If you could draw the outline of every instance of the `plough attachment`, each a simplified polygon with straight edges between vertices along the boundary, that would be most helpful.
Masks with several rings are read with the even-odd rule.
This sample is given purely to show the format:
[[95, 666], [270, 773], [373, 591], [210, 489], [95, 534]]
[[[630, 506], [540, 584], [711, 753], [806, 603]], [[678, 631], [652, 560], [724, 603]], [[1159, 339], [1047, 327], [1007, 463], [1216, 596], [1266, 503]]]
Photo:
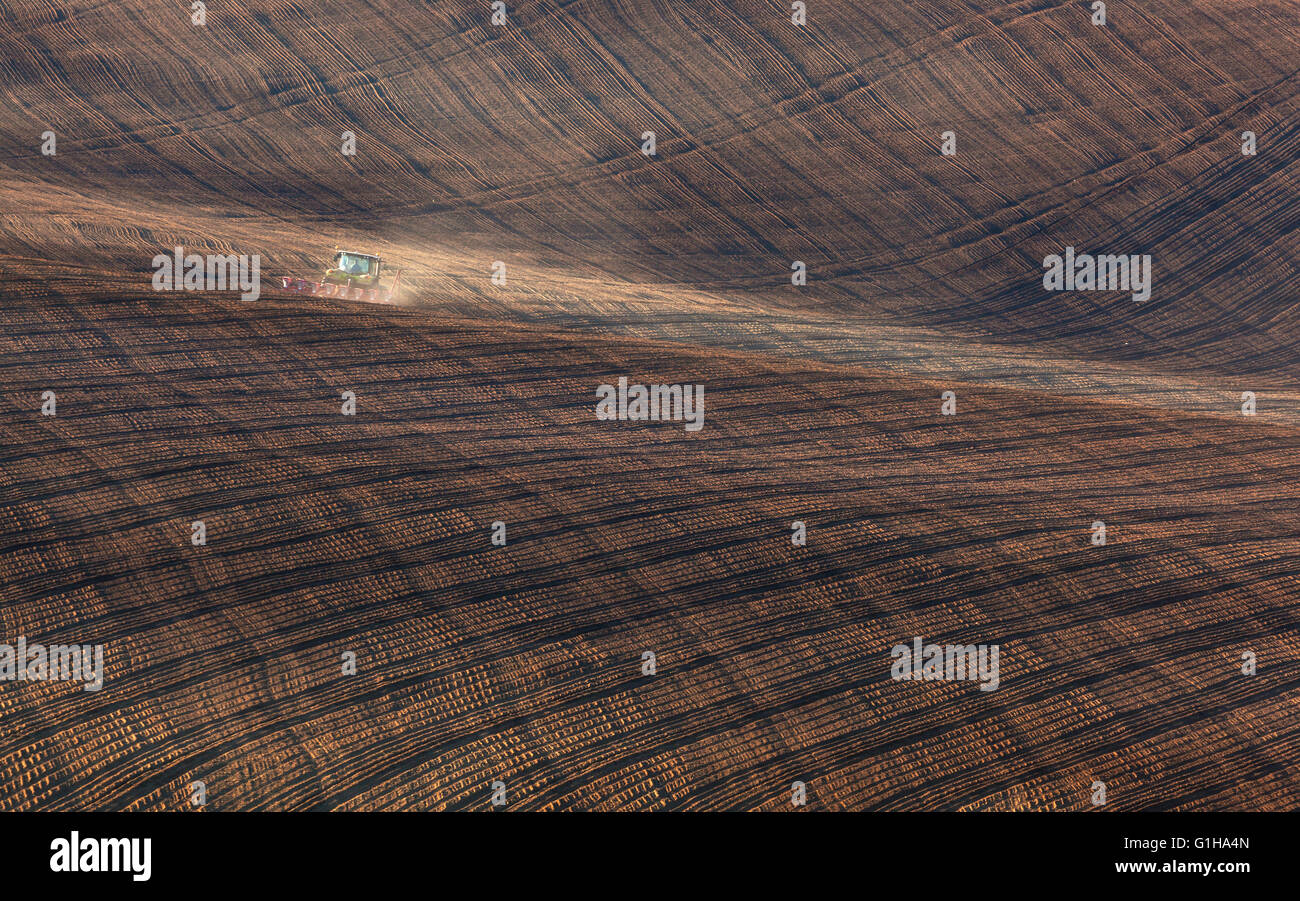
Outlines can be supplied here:
[[286, 291], [351, 300], [357, 300], [375, 303], [390, 303], [397, 290], [402, 270], [398, 270], [392, 284], [386, 288], [366, 288], [352, 284], [338, 284], [327, 282], [318, 282], [291, 276], [280, 276], [281, 286]]

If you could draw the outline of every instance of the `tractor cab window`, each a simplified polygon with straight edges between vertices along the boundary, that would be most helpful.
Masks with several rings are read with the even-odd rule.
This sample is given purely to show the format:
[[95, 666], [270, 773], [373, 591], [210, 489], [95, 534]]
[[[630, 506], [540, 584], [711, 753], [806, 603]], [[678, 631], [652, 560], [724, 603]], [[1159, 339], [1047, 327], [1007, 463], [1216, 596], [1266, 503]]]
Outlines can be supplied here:
[[352, 275], [363, 276], [371, 274], [372, 258], [345, 253], [339, 253], [337, 269]]

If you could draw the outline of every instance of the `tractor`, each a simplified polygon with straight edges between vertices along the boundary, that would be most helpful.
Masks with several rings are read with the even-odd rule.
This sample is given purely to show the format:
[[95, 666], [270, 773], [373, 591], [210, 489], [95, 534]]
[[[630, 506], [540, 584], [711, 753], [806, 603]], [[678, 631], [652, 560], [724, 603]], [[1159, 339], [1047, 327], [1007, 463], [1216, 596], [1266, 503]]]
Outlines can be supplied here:
[[321, 281], [317, 282], [289, 276], [281, 276], [281, 285], [284, 290], [321, 296], [328, 296], [373, 302], [390, 303], [397, 290], [402, 270], [398, 269], [390, 285], [385, 290], [380, 283], [382, 260], [376, 255], [336, 250], [332, 266], [327, 269]]

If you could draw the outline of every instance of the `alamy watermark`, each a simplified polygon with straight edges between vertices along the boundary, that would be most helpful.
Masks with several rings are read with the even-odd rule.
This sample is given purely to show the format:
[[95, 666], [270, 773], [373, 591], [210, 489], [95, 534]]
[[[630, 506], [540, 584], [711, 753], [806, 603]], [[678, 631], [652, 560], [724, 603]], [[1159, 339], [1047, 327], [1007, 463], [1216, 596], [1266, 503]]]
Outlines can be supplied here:
[[922, 637], [913, 637], [912, 645], [895, 645], [891, 651], [894, 661], [891, 671], [892, 678], [899, 681], [916, 680], [979, 681], [981, 691], [991, 691], [999, 688], [999, 645], [949, 645], [925, 644]]
[[595, 408], [596, 418], [601, 421], [613, 420], [626, 421], [684, 421], [686, 431], [698, 431], [703, 428], [704, 406], [704, 384], [645, 385], [639, 384], [629, 385], [627, 377], [619, 377], [618, 385], [602, 384], [596, 390], [598, 401]]
[[216, 291], [241, 290], [241, 299], [250, 302], [257, 300], [260, 295], [260, 255], [210, 254], [205, 256], [197, 253], [185, 254], [183, 246], [176, 246], [172, 254], [158, 254], [151, 260], [155, 271], [152, 284], [155, 291]]
[[1063, 255], [1051, 254], [1044, 258], [1043, 288], [1053, 291], [1081, 291], [1090, 290], [1131, 291], [1135, 301], [1144, 302], [1150, 298], [1152, 285], [1152, 264], [1150, 255], [1077, 254], [1073, 245], [1065, 248]]
[[0, 644], [0, 681], [83, 681], [85, 691], [98, 691], [103, 688], [104, 668], [104, 650], [102, 645], [56, 645], [28, 644], [25, 637], [20, 636], [14, 645]]
[[58, 873], [98, 872], [130, 873], [134, 882], [148, 882], [151, 877], [151, 838], [103, 838], [81, 837], [79, 832], [73, 830], [68, 838], [57, 838], [51, 842], [50, 871]]

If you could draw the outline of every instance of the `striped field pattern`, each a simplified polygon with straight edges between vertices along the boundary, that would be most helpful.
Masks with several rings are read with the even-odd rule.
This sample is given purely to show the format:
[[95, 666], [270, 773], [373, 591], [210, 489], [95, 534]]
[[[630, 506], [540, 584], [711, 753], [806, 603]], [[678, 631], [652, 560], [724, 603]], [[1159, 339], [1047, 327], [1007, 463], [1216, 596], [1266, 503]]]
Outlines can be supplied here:
[[[806, 782], [809, 809], [1090, 810], [1097, 779], [1111, 809], [1282, 809], [1300, 806], [1300, 8], [1291, 0], [1111, 2], [1102, 28], [1082, 2], [809, 0], [807, 25], [792, 25], [788, 2], [637, 0], [509, 3], [509, 24], [492, 26], [488, 2], [238, 0], [209, 4], [205, 26], [171, 0], [0, 0], [0, 641], [103, 643], [106, 686], [0, 681], [0, 810], [187, 810], [194, 781], [206, 783], [209, 810], [489, 809], [493, 781], [506, 783], [509, 809], [791, 809], [791, 783]], [[276, 293], [272, 275], [318, 275], [334, 245], [381, 253], [408, 283], [393, 306]], [[261, 255], [263, 297], [152, 291], [150, 259], [174, 248]], [[1042, 260], [1064, 248], [1153, 256], [1153, 296], [1043, 290]], [[596, 420], [596, 386], [630, 382], [706, 385], [705, 427]], [[1000, 645], [1000, 686], [892, 679], [890, 648], [913, 640]], [[793, 260], [808, 263], [808, 285], [790, 284]], [[42, 392], [57, 392], [58, 415], [41, 415]], [[958, 415], [940, 415], [942, 392], [956, 392]], [[938, 152], [946, 130], [957, 133], [957, 156]], [[507, 546], [489, 541], [494, 521], [507, 522]], [[1258, 155], [1241, 154], [1244, 130], [1257, 133]], [[1258, 415], [1242, 416], [1242, 392], [1258, 396]], [[206, 523], [207, 545], [191, 544], [192, 521]]]

